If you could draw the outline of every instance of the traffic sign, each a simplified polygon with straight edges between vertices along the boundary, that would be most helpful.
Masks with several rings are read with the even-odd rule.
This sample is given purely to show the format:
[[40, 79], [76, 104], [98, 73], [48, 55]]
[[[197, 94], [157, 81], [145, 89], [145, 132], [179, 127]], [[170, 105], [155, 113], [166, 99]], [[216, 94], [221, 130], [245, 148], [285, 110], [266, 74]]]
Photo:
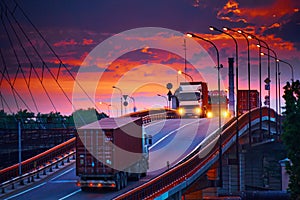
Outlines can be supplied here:
[[126, 101], [124, 101], [123, 104], [125, 107], [128, 106], [128, 102]]
[[166, 88], [170, 90], [170, 88], [171, 90], [173, 86], [172, 83], [168, 83], [166, 86]]
[[123, 95], [124, 100], [126, 101], [128, 96], [129, 95]]
[[263, 81], [267, 84], [268, 84], [272, 81], [268, 78], [267, 78]]

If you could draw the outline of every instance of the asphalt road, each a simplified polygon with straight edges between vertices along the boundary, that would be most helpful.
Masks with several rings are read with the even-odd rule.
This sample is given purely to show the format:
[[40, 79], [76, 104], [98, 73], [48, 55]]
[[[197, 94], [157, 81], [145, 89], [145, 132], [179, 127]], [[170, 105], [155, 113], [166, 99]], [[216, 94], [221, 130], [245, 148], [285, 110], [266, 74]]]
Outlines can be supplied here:
[[150, 148], [150, 156], [149, 154], [150, 168], [148, 171], [148, 175], [139, 181], [129, 181], [127, 187], [117, 192], [109, 189], [101, 189], [97, 191], [89, 192], [82, 192], [80, 188], [75, 185], [78, 178], [75, 174], [75, 163], [44, 179], [36, 183], [29, 188], [25, 188], [17, 192], [6, 198], [19, 200], [28, 199], [39, 199], [48, 200], [57, 199], [61, 200], [66, 199], [111, 199], [119, 195], [148, 181], [152, 178], [164, 172], [169, 167], [173, 166], [189, 154], [193, 149], [197, 147], [202, 140], [209, 134], [216, 130], [217, 126], [217, 119], [173, 119], [171, 120], [159, 121], [151, 123], [145, 127], [145, 133], [153, 135], [153, 144]]

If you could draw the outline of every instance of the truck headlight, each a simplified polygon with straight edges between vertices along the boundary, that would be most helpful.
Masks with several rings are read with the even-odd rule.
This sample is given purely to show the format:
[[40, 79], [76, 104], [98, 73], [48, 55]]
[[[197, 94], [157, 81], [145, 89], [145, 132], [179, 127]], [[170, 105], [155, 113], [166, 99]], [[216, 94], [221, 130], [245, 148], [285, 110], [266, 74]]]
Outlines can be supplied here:
[[178, 112], [180, 115], [184, 115], [185, 113], [185, 109], [184, 108], [180, 108], [179, 107]]
[[222, 114], [224, 118], [225, 116], [225, 118], [229, 116], [229, 112], [227, 111], [223, 111]]
[[194, 109], [194, 113], [198, 115], [200, 115], [202, 111], [201, 108], [198, 107]]
[[212, 118], [213, 117], [213, 113], [211, 112], [207, 112], [207, 118]]

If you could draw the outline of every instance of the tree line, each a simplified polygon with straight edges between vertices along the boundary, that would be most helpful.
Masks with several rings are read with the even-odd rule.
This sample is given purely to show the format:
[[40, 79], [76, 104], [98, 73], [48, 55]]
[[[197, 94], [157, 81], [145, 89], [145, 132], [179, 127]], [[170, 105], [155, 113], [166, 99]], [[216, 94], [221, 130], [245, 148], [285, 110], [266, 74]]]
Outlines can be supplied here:
[[0, 129], [17, 129], [19, 123], [23, 129], [39, 129], [62, 128], [75, 128], [74, 118], [76, 123], [76, 126], [80, 126], [108, 117], [104, 112], [100, 113], [94, 108], [89, 108], [87, 109], [80, 109], [75, 111], [70, 115], [64, 115], [59, 112], [41, 113], [36, 113], [28, 111], [27, 109], [21, 110], [15, 113], [8, 113], [3, 110], [0, 110]]

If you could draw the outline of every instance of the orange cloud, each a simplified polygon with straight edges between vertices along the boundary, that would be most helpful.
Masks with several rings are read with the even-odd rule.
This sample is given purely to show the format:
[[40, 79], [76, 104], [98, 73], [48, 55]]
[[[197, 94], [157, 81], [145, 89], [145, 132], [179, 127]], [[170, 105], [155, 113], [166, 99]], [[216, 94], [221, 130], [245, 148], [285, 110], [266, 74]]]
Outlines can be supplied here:
[[264, 6], [242, 7], [240, 5], [236, 0], [229, 0], [224, 6], [218, 13], [217, 16], [219, 19], [226, 20], [232, 22], [238, 22], [242, 21], [246, 23], [250, 22], [262, 26], [267, 26], [264, 28], [269, 28], [278, 27], [284, 23], [288, 22], [282, 19], [286, 15], [291, 15], [300, 10], [296, 7], [296, 3], [291, 0], [284, 1], [278, 0], [268, 6], [268, 7]]
[[94, 43], [93, 39], [85, 39], [84, 37], [82, 44], [85, 45], [90, 45]]

